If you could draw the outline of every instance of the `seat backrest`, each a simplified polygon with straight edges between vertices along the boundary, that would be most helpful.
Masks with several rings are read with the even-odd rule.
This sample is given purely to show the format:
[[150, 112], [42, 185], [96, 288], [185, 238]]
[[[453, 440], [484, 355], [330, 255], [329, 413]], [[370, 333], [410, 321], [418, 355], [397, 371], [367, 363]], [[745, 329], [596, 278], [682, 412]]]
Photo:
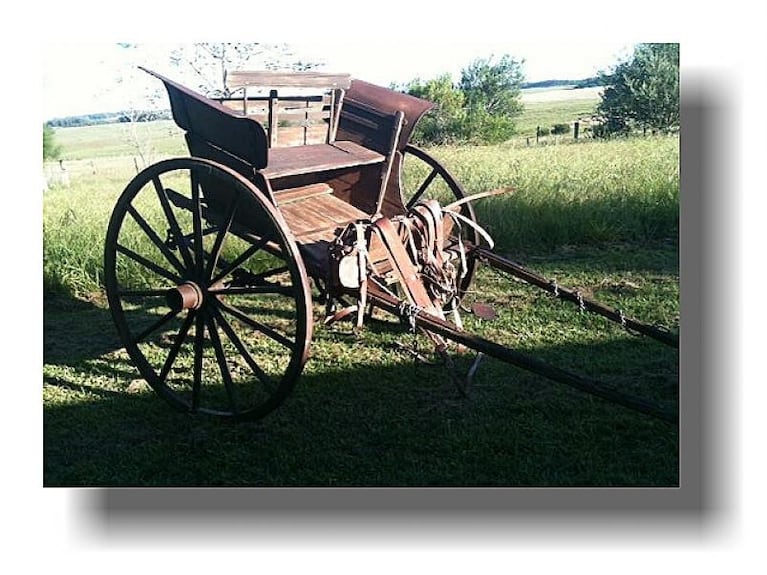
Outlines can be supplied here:
[[[238, 115], [218, 103], [148, 69], [140, 68], [163, 82], [168, 92], [173, 117], [177, 125], [187, 132], [187, 140], [193, 155], [198, 155], [219, 161], [241, 172], [243, 171], [242, 163], [251, 168], [257, 170], [266, 167], [268, 160], [268, 145], [267, 136], [262, 126], [252, 119]], [[207, 148], [211, 153], [199, 153]], [[192, 150], [192, 145], [198, 149]]]
[[400, 174], [402, 153], [417, 122], [435, 104], [412, 96], [355, 79], [347, 92], [339, 119], [337, 135], [338, 140], [349, 140], [385, 155], [387, 159], [382, 172], [381, 185], [375, 205], [375, 212], [390, 215], [404, 213], [404, 206], [401, 196]]
[[355, 79], [346, 94], [340, 118], [337, 136], [338, 140], [350, 140], [380, 152], [387, 153], [392, 132], [396, 124], [395, 117], [397, 112], [401, 112], [403, 117], [401, 129], [395, 143], [395, 149], [401, 152], [408, 143], [412, 131], [418, 121], [434, 104], [428, 101], [386, 88]]
[[334, 142], [338, 118], [346, 89], [351, 85], [350, 75], [313, 72], [287, 72], [234, 70], [227, 75], [227, 86], [232, 93], [241, 92], [240, 97], [221, 100], [224, 105], [260, 122], [266, 127], [270, 147], [303, 145]]

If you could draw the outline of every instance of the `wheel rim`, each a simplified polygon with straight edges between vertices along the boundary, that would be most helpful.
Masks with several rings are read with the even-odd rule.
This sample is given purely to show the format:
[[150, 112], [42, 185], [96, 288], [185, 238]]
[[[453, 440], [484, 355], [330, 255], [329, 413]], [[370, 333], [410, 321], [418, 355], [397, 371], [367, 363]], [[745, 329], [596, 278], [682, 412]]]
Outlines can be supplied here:
[[111, 313], [128, 354], [151, 387], [178, 409], [237, 419], [259, 419], [277, 407], [292, 390], [308, 356], [312, 327], [310, 290], [303, 262], [282, 218], [258, 189], [234, 171], [209, 161], [191, 158], [170, 160], [153, 165], [134, 178], [120, 197], [110, 220], [105, 249], [105, 281]]
[[[404, 147], [400, 180], [402, 200], [406, 210], [410, 210], [418, 202], [433, 199], [438, 201], [443, 206], [467, 196], [462, 187], [440, 162], [424, 151], [412, 145]], [[473, 280], [477, 265], [475, 258], [468, 258], [466, 274], [459, 282], [458, 292], [461, 297], [467, 292]], [[475, 245], [479, 245], [480, 239], [476, 231], [467, 226], [460, 230], [462, 239]], [[460, 206], [460, 214], [473, 222], [477, 222], [473, 208], [469, 202]], [[445, 240], [448, 247], [455, 246], [458, 240], [454, 232]], [[458, 230], [454, 227], [453, 232]]]

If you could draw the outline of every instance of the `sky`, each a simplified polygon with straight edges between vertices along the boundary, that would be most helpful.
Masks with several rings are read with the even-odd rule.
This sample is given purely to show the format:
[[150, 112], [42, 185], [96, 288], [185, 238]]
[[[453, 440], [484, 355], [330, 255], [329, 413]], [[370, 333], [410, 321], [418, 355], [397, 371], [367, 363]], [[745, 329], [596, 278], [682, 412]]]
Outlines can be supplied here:
[[[447, 72], [457, 81], [461, 70], [475, 59], [508, 54], [518, 60], [524, 60], [523, 68], [526, 80], [532, 82], [553, 79], [583, 79], [609, 68], [630, 51], [632, 45], [625, 42], [558, 42], [450, 41], [435, 39], [419, 42], [411, 41], [391, 43], [378, 40], [367, 42], [292, 42], [288, 45], [294, 53], [304, 59], [322, 62], [321, 69], [331, 72], [349, 73], [354, 77], [382, 85], [405, 83], [416, 78], [431, 79]], [[99, 112], [119, 111], [140, 100], [142, 94], [150, 90], [152, 80], [148, 76], [136, 73], [135, 65], [140, 64], [176, 79], [179, 72], [169, 67], [167, 56], [173, 45], [154, 42], [139, 43], [135, 49], [123, 49], [115, 42], [50, 42], [43, 46], [43, 119]]]

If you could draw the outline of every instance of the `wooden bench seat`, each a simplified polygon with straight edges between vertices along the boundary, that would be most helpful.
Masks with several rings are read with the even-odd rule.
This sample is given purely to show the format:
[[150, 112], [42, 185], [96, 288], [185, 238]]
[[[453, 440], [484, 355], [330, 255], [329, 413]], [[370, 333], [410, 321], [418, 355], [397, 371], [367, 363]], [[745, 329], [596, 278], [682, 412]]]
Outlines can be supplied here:
[[284, 177], [315, 173], [367, 165], [379, 164], [384, 162], [386, 156], [349, 141], [339, 141], [329, 144], [318, 144], [270, 149], [268, 165], [260, 172], [270, 180], [276, 180]]
[[321, 183], [277, 192], [274, 195], [281, 213], [288, 227], [292, 232], [309, 267], [318, 270], [327, 269], [328, 249], [334, 240], [338, 231], [344, 228], [350, 223], [367, 218], [367, 214], [333, 195], [330, 187]]

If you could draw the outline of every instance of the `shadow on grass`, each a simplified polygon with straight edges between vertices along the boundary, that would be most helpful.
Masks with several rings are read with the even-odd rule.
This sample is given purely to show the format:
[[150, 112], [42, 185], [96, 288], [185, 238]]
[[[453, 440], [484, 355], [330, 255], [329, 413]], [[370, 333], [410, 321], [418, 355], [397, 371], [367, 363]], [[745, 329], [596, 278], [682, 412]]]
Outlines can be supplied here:
[[534, 271], [545, 273], [552, 268], [568, 272], [578, 272], [586, 264], [590, 273], [613, 274], [621, 274], [630, 273], [635, 274], [679, 276], [679, 250], [677, 237], [661, 241], [656, 240], [643, 245], [634, 243], [628, 244], [614, 243], [591, 246], [559, 246], [551, 250], [535, 250], [507, 248], [500, 246], [498, 253]]
[[[135, 386], [137, 373], [120, 349], [107, 309], [87, 305], [66, 310], [50, 310], [46, 316], [44, 381], [50, 398], [44, 410], [44, 485], [49, 486], [112, 486], [449, 487], [596, 486], [671, 487], [679, 485], [678, 431], [674, 427], [488, 359], [480, 369], [469, 398], [460, 398], [444, 368], [415, 364], [380, 339], [401, 329], [394, 324], [370, 324], [371, 337], [349, 342], [344, 335], [319, 332], [318, 347], [338, 341], [353, 354], [357, 345], [388, 358], [377, 364], [353, 361], [350, 367], [329, 367], [311, 359], [295, 391], [282, 406], [260, 423], [232, 424], [174, 411], [145, 385]], [[611, 380], [650, 399], [676, 401], [676, 359], [658, 344], [628, 337], [596, 345], [567, 345], [525, 350], [529, 354]], [[465, 370], [469, 359], [458, 361]]]
[[44, 337], [43, 360], [45, 364], [57, 364], [62, 363], [71, 364], [84, 360], [98, 357], [122, 347], [110, 314], [109, 310], [93, 303], [78, 299], [68, 295], [45, 295], [43, 310], [43, 327]]

